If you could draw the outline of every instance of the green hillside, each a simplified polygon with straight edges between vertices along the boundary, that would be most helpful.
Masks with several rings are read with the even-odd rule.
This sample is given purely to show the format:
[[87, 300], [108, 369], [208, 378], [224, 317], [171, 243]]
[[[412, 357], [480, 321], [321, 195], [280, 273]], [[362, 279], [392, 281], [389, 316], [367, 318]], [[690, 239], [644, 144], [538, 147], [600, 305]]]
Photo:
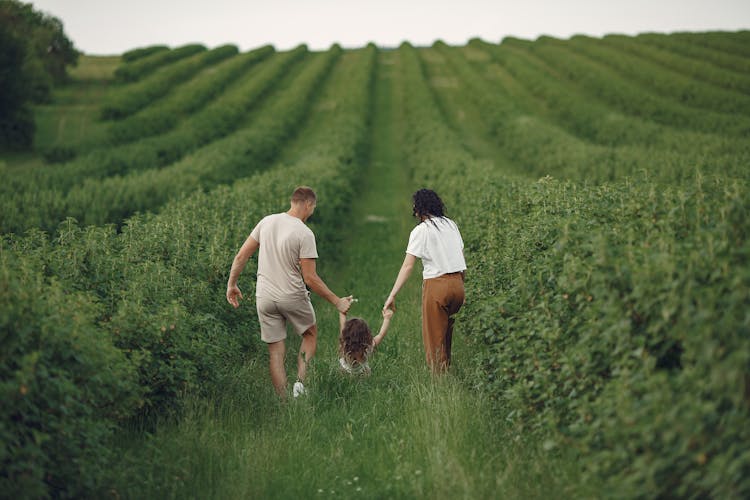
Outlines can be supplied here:
[[[9, 497], [248, 498], [483, 498], [610, 497], [747, 498], [750, 494], [750, 71], [749, 31], [536, 39], [422, 47], [276, 50], [268, 46], [241, 53], [233, 46], [145, 47], [112, 58], [82, 57], [69, 85], [56, 89], [53, 102], [36, 108], [35, 152], [0, 155], [0, 317], [2, 321], [0, 491]], [[458, 316], [452, 373], [433, 379], [425, 367], [420, 335], [419, 280], [413, 277], [400, 299], [391, 331], [373, 360], [371, 378], [350, 379], [337, 372], [337, 316], [326, 302], [314, 301], [321, 332], [306, 399], [280, 403], [272, 391], [253, 298], [255, 258], [239, 280], [246, 299], [238, 311], [225, 302], [225, 287], [233, 256], [261, 216], [285, 210], [296, 185], [312, 185], [319, 197], [311, 225], [318, 241], [319, 273], [335, 292], [359, 297], [351, 312], [378, 328], [380, 310], [397, 274], [412, 224], [410, 194], [423, 186], [438, 191], [463, 234], [467, 264], [467, 303]], [[290, 339], [286, 361], [295, 363], [298, 340]]]

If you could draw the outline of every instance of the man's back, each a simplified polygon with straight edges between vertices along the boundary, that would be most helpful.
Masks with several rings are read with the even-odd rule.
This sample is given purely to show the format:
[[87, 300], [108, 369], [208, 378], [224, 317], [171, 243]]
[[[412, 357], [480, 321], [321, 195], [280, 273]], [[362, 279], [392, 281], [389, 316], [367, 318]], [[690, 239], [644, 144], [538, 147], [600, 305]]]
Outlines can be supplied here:
[[261, 220], [253, 230], [250, 236], [260, 244], [257, 277], [256, 296], [276, 300], [286, 300], [306, 297], [307, 292], [300, 268], [299, 260], [303, 258], [318, 258], [314, 234], [300, 219], [285, 212], [268, 216]]

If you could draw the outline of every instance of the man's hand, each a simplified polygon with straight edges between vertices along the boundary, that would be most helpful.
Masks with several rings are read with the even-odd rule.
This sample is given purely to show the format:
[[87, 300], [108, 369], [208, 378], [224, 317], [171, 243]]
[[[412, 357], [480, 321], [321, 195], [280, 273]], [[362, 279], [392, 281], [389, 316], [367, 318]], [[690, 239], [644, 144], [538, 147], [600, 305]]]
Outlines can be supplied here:
[[227, 289], [226, 296], [229, 303], [235, 308], [239, 307], [239, 299], [243, 299], [241, 291], [237, 285], [232, 286], [228, 286]]
[[351, 306], [351, 305], [354, 300], [353, 296], [349, 296], [340, 298], [336, 303], [336, 307], [339, 312], [343, 314], [346, 314]]

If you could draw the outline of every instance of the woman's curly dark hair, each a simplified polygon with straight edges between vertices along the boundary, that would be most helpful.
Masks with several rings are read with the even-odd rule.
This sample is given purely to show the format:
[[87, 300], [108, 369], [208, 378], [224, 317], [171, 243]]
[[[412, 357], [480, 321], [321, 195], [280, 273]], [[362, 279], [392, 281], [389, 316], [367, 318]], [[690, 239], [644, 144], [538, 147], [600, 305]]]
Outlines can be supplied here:
[[427, 189], [421, 189], [412, 194], [413, 204], [413, 215], [416, 217], [445, 217], [445, 207], [442, 201], [435, 191]]
[[363, 319], [357, 318], [352, 318], [347, 320], [341, 332], [339, 349], [340, 355], [344, 357], [352, 364], [356, 363], [361, 364], [365, 362], [367, 357], [367, 352], [371, 347], [373, 342], [373, 338], [369, 327]]

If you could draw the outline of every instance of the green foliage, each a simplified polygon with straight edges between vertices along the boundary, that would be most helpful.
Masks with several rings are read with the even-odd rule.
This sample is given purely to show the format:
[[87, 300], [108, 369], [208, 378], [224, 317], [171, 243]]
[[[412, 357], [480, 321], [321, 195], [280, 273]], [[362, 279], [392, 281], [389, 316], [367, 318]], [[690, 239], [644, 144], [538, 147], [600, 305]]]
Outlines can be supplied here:
[[[0, 418], [0, 433], [2, 437], [0, 486], [5, 497], [41, 497], [51, 493], [64, 497], [77, 496], [93, 487], [109, 454], [106, 442], [117, 420], [132, 413], [138, 405], [140, 390], [135, 382], [131, 365], [122, 352], [114, 347], [108, 335], [95, 326], [101, 309], [87, 293], [69, 291], [58, 279], [44, 276], [40, 250], [34, 256], [26, 255], [20, 259], [6, 250], [0, 252], [2, 264], [0, 279], [1, 311], [0, 318], [4, 352], [0, 361], [0, 387], [3, 403]], [[44, 236], [29, 235], [28, 240], [46, 247]]]
[[122, 61], [128, 63], [132, 62], [139, 59], [149, 56], [158, 52], [169, 50], [169, 47], [165, 45], [153, 45], [151, 46], [143, 47], [129, 50], [122, 54]]
[[187, 115], [195, 111], [212, 98], [222, 93], [226, 87], [237, 80], [248, 68], [270, 56], [274, 51], [272, 46], [266, 46], [245, 54], [230, 58], [219, 64], [204, 70], [208, 74], [203, 78], [201, 72], [186, 84], [178, 87], [164, 99], [145, 108], [138, 113], [112, 124], [108, 131], [108, 140], [114, 144], [129, 142], [139, 138], [155, 135], [173, 128]]
[[[153, 72], [149, 71], [150, 76], [132, 85], [124, 87], [118, 91], [110, 94], [108, 99], [101, 108], [101, 116], [105, 119], [120, 119], [134, 113], [170, 91], [174, 86], [204, 67], [217, 63], [238, 53], [237, 47], [233, 45], [224, 45], [208, 51], [203, 46], [186, 46], [192, 50], [184, 51], [185, 58], [171, 65], [163, 66], [159, 65], [158, 70]], [[121, 68], [117, 68], [116, 75]]]
[[[468, 334], [478, 347], [471, 384], [494, 400], [496, 417], [511, 427], [512, 439], [542, 443], [550, 454], [574, 455], [586, 482], [627, 497], [747, 497], [750, 493], [748, 384], [750, 380], [749, 211], [747, 116], [703, 110], [715, 101], [727, 109], [748, 77], [741, 51], [746, 34], [712, 35], [703, 43], [689, 37], [639, 36], [632, 44], [591, 39], [523, 41], [509, 38], [497, 46], [476, 40], [457, 50], [441, 44], [418, 50], [405, 43], [376, 68], [376, 49], [311, 53], [304, 47], [259, 61], [230, 47], [183, 58], [116, 92], [118, 96], [154, 87], [148, 97], [132, 97], [119, 141], [133, 141], [20, 175], [3, 167], [2, 230], [31, 231], [4, 238], [0, 251], [0, 319], [5, 347], [0, 362], [2, 406], [2, 489], [40, 496], [94, 496], [101, 494], [111, 431], [123, 422], [179, 412], [184, 395], [205, 396], [231, 378], [239, 362], [257, 356], [257, 322], [251, 310], [233, 311], [223, 297], [228, 263], [254, 223], [267, 213], [283, 209], [294, 185], [314, 185], [321, 203], [312, 221], [322, 252], [335, 253], [345, 240], [340, 229], [355, 194], [372, 131], [371, 110], [386, 103], [397, 117], [398, 156], [415, 184], [437, 189], [463, 232], [468, 265], [468, 302], [457, 325], [457, 334]], [[391, 78], [397, 83], [389, 102], [372, 102], [373, 78]], [[146, 138], [134, 131], [165, 110], [185, 116], [180, 123], [157, 120]], [[694, 76], [713, 54], [724, 54], [700, 83]], [[244, 295], [252, 297], [253, 262], [245, 270]], [[667, 96], [670, 77], [688, 105]], [[333, 392], [352, 390], [322, 376]], [[132, 60], [132, 65], [170, 51], [161, 51]], [[638, 76], [626, 68], [647, 61]], [[213, 57], [227, 60], [209, 70]], [[468, 126], [461, 117], [480, 117]], [[196, 80], [176, 85], [192, 74]]]
[[[234, 86], [201, 111], [192, 115], [171, 132], [118, 147], [94, 150], [89, 154], [67, 164], [45, 169], [37, 169], [31, 174], [8, 176], [8, 181], [3, 187], [7, 194], [3, 199], [2, 226], [4, 232], [19, 232], [30, 227], [44, 227], [52, 231], [66, 214], [66, 205], [85, 204], [89, 192], [80, 185], [75, 193], [65, 195], [71, 187], [96, 175], [105, 178], [98, 182], [120, 183], [124, 182], [122, 178], [105, 179], [109, 176], [129, 174], [135, 179], [138, 170], [155, 169], [148, 175], [158, 175], [158, 167], [174, 162], [200, 146], [228, 135], [241, 125], [246, 116], [282, 78], [294, 64], [305, 56], [308, 48], [301, 46], [295, 50], [275, 55], [255, 70], [251, 77]], [[94, 179], [89, 179], [90, 190], [96, 191], [98, 187], [91, 185]], [[155, 199], [150, 201], [152, 207], [158, 206]], [[188, 159], [185, 163], [196, 162]], [[184, 179], [188, 184], [191, 179]]]
[[0, 111], [0, 149], [29, 149], [32, 145], [34, 133], [33, 116], [30, 107], [31, 102], [44, 102], [49, 100], [53, 85], [67, 81], [66, 67], [77, 63], [78, 53], [64, 33], [62, 23], [57, 18], [35, 11], [32, 5], [13, 0], [0, 0]]
[[26, 63], [32, 78], [30, 83], [35, 90], [35, 99], [40, 102], [49, 98], [52, 84], [59, 84], [67, 81], [67, 67], [76, 64], [79, 54], [75, 49], [72, 42], [65, 35], [62, 22], [57, 18], [35, 10], [32, 4], [26, 4], [16, 0], [1, 0], [0, 5], [0, 24], [27, 44]]
[[547, 436], [547, 448], [577, 449], [587, 478], [604, 481], [624, 497], [703, 496], [741, 498], [750, 493], [747, 420], [750, 416], [746, 383], [750, 368], [750, 321], [746, 311], [750, 295], [750, 275], [747, 270], [750, 197], [747, 179], [697, 175], [676, 185], [654, 183], [648, 176], [602, 185], [584, 185], [544, 178], [534, 182], [511, 177], [470, 156], [435, 108], [414, 48], [401, 46], [402, 71], [406, 82], [407, 153], [417, 178], [443, 195], [463, 231], [469, 268], [467, 305], [460, 328], [488, 346], [480, 359], [487, 378], [476, 384], [493, 394], [501, 418], [514, 424], [519, 435]]
[[3, 111], [0, 117], [0, 149], [21, 149], [31, 147], [35, 128], [29, 102], [34, 98], [27, 83], [29, 76], [24, 65], [27, 49], [23, 41], [17, 36], [12, 33], [4, 22], [0, 22], [0, 78], [0, 107]]
[[144, 52], [134, 52], [138, 57], [133, 57], [130, 51], [123, 54], [122, 60], [124, 64], [117, 68], [115, 72], [115, 77], [119, 80], [125, 82], [133, 82], [145, 77], [169, 64], [205, 51], [206, 47], [200, 44], [190, 44], [171, 50], [163, 50], [158, 46], [152, 49], [148, 49]]

